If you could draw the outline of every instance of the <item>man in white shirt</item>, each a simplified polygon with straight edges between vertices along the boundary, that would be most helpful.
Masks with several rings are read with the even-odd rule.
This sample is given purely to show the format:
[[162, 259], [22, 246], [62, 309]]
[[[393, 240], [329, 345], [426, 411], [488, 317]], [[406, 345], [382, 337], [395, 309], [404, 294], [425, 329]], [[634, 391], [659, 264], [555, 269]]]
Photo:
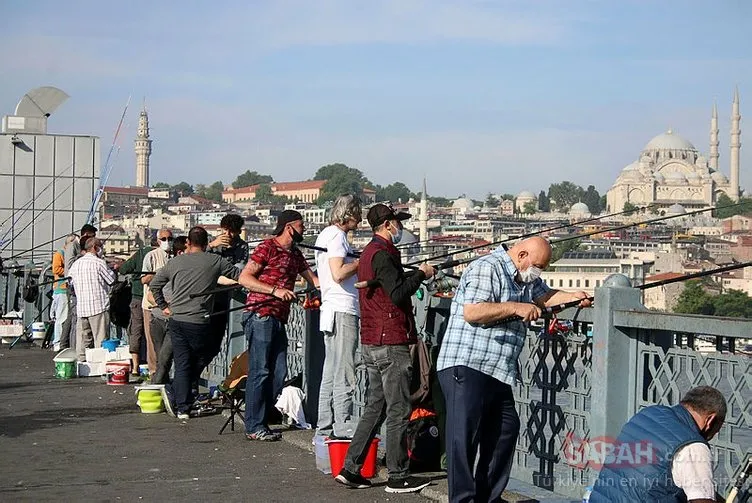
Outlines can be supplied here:
[[85, 361], [85, 349], [95, 347], [101, 347], [102, 342], [107, 338], [109, 331], [110, 288], [117, 278], [115, 273], [108, 267], [103, 257], [103, 246], [102, 241], [93, 237], [86, 240], [84, 247], [86, 253], [71, 265], [69, 271], [70, 283], [75, 291], [77, 298], [77, 320], [76, 331], [77, 339], [76, 348], [79, 361]]
[[[150, 358], [147, 357], [150, 375], [153, 376], [157, 372], [158, 362], [158, 357], [161, 347], [161, 341], [157, 343], [152, 332], [152, 310], [157, 307], [153, 300], [153, 296], [149, 295], [150, 291], [149, 285], [155, 274], [144, 274], [140, 280], [143, 286], [143, 295], [141, 306], [143, 313], [145, 335], [149, 346], [153, 353]], [[165, 266], [171, 255], [174, 241], [173, 235], [170, 229], [163, 228], [158, 231], [157, 236], [157, 248], [150, 251], [144, 256], [141, 268], [143, 272], [153, 272], [155, 273]]]
[[355, 356], [359, 340], [359, 301], [355, 284], [359, 261], [351, 257], [352, 249], [347, 239], [347, 232], [356, 229], [361, 220], [362, 209], [357, 196], [345, 195], [338, 197], [331, 211], [330, 225], [321, 232], [315, 244], [318, 248], [325, 248], [327, 252], [317, 251], [315, 258], [321, 291], [320, 328], [324, 335], [325, 349], [325, 359], [319, 398], [317, 435], [351, 438], [355, 429], [353, 418], [353, 395], [356, 387], [355, 368]]
[[723, 425], [727, 411], [727, 404], [721, 392], [709, 386], [701, 386], [688, 391], [677, 406], [671, 407], [656, 405], [642, 409], [624, 426], [616, 441], [620, 451], [633, 453], [632, 459], [621, 455], [604, 465], [590, 495], [590, 503], [646, 501], [686, 501], [696, 503], [711, 503], [724, 500], [717, 495], [713, 478], [712, 457], [708, 442], [716, 435]]

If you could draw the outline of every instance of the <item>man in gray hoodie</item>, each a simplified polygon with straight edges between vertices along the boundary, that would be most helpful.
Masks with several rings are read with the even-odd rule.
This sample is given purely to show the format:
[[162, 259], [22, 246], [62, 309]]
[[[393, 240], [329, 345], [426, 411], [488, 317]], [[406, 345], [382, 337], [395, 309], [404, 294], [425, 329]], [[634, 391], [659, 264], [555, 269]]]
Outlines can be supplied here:
[[[170, 320], [168, 328], [172, 342], [175, 374], [173, 384], [178, 419], [189, 419], [191, 382], [199, 377], [201, 356], [206, 353], [206, 345], [210, 343], [208, 315], [213, 311], [213, 295], [202, 295], [192, 298], [192, 294], [201, 294], [216, 288], [218, 277], [224, 276], [237, 281], [241, 271], [217, 255], [206, 253], [208, 242], [208, 234], [203, 227], [193, 227], [189, 232], [186, 253], [174, 258], [159, 270], [149, 285], [157, 305]], [[166, 301], [163, 290], [168, 284], [173, 293], [170, 303]]]

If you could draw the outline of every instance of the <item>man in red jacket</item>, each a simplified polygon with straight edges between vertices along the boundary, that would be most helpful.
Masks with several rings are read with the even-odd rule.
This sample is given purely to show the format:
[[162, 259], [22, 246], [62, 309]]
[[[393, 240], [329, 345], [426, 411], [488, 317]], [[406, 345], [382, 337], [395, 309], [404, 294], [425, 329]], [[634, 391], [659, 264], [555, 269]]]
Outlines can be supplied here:
[[356, 429], [342, 471], [335, 477], [338, 482], [354, 488], [366, 488], [371, 486], [370, 481], [359, 475], [374, 436], [386, 419], [387, 431], [386, 460], [389, 477], [385, 491], [392, 493], [416, 492], [429, 485], [430, 480], [409, 476], [408, 457], [405, 437], [411, 411], [410, 396], [410, 384], [413, 370], [409, 346], [418, 342], [410, 297], [418, 290], [422, 281], [432, 276], [435, 270], [425, 263], [415, 273], [408, 275], [403, 271], [400, 252], [395, 246], [402, 237], [402, 221], [412, 217], [406, 213], [396, 213], [385, 204], [375, 204], [368, 212], [367, 219], [374, 232], [374, 237], [361, 253], [358, 271], [359, 281], [373, 281], [379, 285], [359, 290], [359, 300], [361, 312], [361, 334], [362, 352], [368, 373], [367, 403]]

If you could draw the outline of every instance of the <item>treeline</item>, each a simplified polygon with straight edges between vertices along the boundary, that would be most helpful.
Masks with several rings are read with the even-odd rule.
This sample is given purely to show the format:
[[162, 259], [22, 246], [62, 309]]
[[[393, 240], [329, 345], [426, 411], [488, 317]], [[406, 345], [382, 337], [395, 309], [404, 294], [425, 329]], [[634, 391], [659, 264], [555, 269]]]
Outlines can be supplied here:
[[703, 286], [702, 280], [687, 281], [678, 299], [674, 312], [678, 313], [710, 315], [728, 317], [752, 318], [752, 299], [745, 292], [738, 290], [731, 290], [715, 295], [710, 294]]

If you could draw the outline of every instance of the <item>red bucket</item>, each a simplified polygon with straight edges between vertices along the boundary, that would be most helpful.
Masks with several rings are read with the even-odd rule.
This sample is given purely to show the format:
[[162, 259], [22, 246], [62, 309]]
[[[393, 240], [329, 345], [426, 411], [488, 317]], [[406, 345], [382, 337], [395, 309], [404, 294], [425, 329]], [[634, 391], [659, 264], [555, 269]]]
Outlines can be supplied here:
[[[343, 468], [346, 455], [351, 442], [350, 440], [328, 440], [325, 442], [328, 446], [332, 477], [336, 477]], [[372, 442], [360, 472], [364, 478], [371, 478], [375, 477], [376, 473], [377, 451], [379, 442], [379, 438], [374, 438]]]
[[107, 385], [125, 385], [129, 384], [130, 362], [108, 362], [106, 365]]

